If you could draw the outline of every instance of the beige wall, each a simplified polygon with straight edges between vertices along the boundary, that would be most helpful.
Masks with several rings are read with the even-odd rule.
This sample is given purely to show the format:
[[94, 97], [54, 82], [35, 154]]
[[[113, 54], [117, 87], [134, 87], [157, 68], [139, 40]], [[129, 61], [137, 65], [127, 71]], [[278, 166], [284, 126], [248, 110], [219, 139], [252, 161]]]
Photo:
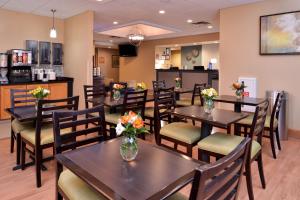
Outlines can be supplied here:
[[[119, 68], [112, 68], [112, 55], [117, 55], [119, 54], [118, 50], [114, 49], [101, 48], [97, 48], [98, 54], [98, 65], [101, 69], [101, 75], [102, 75], [108, 78], [113, 78], [115, 82], [119, 80]], [[100, 63], [100, 57], [103, 57], [104, 59], [104, 63]]]
[[213, 68], [216, 69], [220, 68], [219, 67], [219, 44], [203, 44], [202, 47], [202, 64], [206, 69], [208, 66], [209, 61], [210, 63], [211, 58], [215, 58], [217, 59], [217, 63], [215, 64], [213, 64]]
[[171, 53], [171, 63], [172, 65], [180, 68], [182, 67], [181, 62], [181, 50], [172, 50]]
[[168, 39], [164, 39], [148, 41], [143, 42], [139, 48], [138, 55], [137, 57], [125, 58], [120, 59], [120, 81], [135, 80], [138, 82], [144, 81], [148, 87], [152, 87], [152, 81], [155, 80], [155, 69], [154, 71], [155, 63], [155, 46], [160, 45], [180, 44], [207, 41], [212, 41], [219, 40], [219, 33], [211, 33], [213, 34], [194, 35], [196, 36], [181, 37]]
[[258, 97], [264, 97], [266, 90], [286, 90], [289, 94], [288, 107], [288, 125], [290, 129], [295, 129], [300, 130], [300, 92], [299, 88], [300, 82], [299, 76], [300, 68], [300, 55], [266, 56], [259, 56], [259, 16], [296, 10], [300, 10], [300, 0], [268, 0], [258, 3], [221, 10], [220, 17], [220, 90], [221, 94], [231, 94], [233, 93], [229, 86], [240, 76], [256, 77], [258, 81]]
[[55, 42], [59, 42], [63, 43], [64, 39], [64, 25], [63, 20], [55, 19], [55, 26], [57, 30], [57, 38], [52, 40], [49, 36], [49, 32], [52, 25], [52, 18], [30, 14], [18, 12], [10, 11], [4, 9], [0, 9], [0, 52], [5, 52], [10, 49], [18, 48], [23, 49], [25, 48], [25, 40], [35, 40]]
[[94, 51], [93, 36], [93, 32], [94, 14], [92, 11], [88, 11], [66, 19], [64, 24], [65, 28], [65, 32], [64, 39], [65, 37], [64, 46], [64, 64], [65, 62], [64, 71], [66, 76], [74, 77], [74, 95], [80, 95], [80, 106], [82, 109], [84, 104], [83, 97], [83, 84], [92, 84], [92, 62]]

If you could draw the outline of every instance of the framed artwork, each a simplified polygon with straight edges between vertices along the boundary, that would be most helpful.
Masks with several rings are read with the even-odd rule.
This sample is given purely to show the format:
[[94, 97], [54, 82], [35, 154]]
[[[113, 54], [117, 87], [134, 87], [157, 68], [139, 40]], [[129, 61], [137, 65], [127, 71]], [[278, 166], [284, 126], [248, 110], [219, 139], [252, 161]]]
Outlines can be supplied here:
[[119, 68], [119, 56], [117, 55], [112, 55], [112, 68]]
[[105, 64], [105, 58], [102, 56], [100, 56], [99, 59], [99, 64]]
[[292, 11], [294, 12], [289, 12], [269, 15], [261, 16], [260, 19], [260, 55], [287, 55], [300, 54], [300, 11]]

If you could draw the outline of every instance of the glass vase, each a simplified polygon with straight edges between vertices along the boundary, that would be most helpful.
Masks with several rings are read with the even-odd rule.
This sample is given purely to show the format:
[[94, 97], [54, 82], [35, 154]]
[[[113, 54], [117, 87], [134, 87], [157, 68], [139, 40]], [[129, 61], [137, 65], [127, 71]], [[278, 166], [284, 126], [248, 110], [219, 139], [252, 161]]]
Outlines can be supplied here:
[[113, 99], [117, 101], [118, 100], [121, 98], [121, 94], [119, 90], [114, 90], [113, 93]]
[[214, 106], [214, 101], [211, 99], [205, 99], [204, 102], [204, 109], [205, 113], [211, 114], [213, 110]]
[[120, 155], [122, 156], [123, 160], [128, 161], [128, 162], [134, 160], [136, 157], [138, 153], [138, 147], [136, 138], [129, 137], [123, 136], [121, 143], [120, 150]]
[[180, 81], [176, 81], [175, 83], [175, 87], [176, 89], [180, 89], [181, 88], [181, 84]]
[[235, 94], [237, 98], [237, 99], [241, 99], [243, 95], [243, 91], [241, 90], [236, 90]]

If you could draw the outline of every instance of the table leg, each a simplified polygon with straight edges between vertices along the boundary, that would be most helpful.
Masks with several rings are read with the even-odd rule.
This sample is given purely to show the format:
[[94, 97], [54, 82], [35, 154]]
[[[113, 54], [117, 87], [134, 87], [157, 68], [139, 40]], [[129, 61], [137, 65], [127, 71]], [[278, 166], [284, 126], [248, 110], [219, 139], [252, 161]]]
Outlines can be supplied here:
[[[212, 129], [212, 125], [211, 125], [207, 123], [202, 122], [201, 127], [201, 139], [203, 139], [211, 134]], [[202, 153], [201, 160], [207, 162], [209, 162], [209, 156]]]
[[[241, 135], [241, 127], [239, 125], [235, 124], [234, 125], [234, 135]], [[241, 109], [242, 105], [239, 103], [235, 103], [234, 106], [234, 112], [236, 112], [241, 113]]]

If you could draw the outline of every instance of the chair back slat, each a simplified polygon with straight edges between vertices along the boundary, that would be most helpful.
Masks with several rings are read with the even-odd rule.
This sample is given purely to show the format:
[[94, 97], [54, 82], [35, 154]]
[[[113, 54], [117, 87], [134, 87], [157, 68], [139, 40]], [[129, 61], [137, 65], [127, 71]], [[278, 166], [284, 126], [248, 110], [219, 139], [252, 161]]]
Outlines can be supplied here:
[[36, 101], [36, 99], [30, 94], [29, 93], [30, 90], [24, 89], [11, 89], [10, 92], [11, 108], [13, 108], [30, 104], [33, 105]]
[[202, 90], [206, 88], [207, 84], [206, 86], [206, 83], [201, 83], [203, 84], [195, 84], [194, 87], [192, 98], [192, 104], [193, 106], [197, 97], [198, 97], [200, 101], [200, 105], [203, 106], [203, 99], [201, 94]]
[[125, 93], [123, 101], [122, 113], [120, 114], [124, 115], [126, 112], [133, 111], [140, 114], [143, 119], [144, 119], [145, 107], [146, 103], [147, 95], [148, 90], [136, 91], [132, 91], [126, 90]]
[[270, 127], [273, 127], [275, 119], [277, 119], [278, 120], [280, 112], [280, 110], [281, 108], [284, 95], [284, 91], [282, 91], [278, 93], [276, 97], [275, 103], [272, 109], [271, 116]]
[[[106, 139], [105, 122], [105, 118], [103, 104], [95, 107], [88, 109], [77, 111], [54, 111], [53, 116], [55, 149], [56, 153], [62, 153], [63, 151], [70, 150], [89, 144], [95, 143], [96, 142], [100, 142]], [[86, 128], [79, 128], [82, 126], [90, 124], [93, 123], [93, 126], [89, 126]], [[70, 129], [70, 131], [63, 134], [60, 132], [65, 129]], [[87, 136], [79, 137], [83, 135], [89, 135]], [[86, 116], [94, 116], [91, 118]], [[68, 121], [64, 120], [68, 117]]]
[[196, 169], [192, 187], [190, 195], [190, 200], [199, 200], [210, 199], [214, 200], [221, 199], [236, 199], [238, 193], [240, 182], [242, 176], [243, 170], [250, 147], [251, 139], [247, 137], [232, 152], [226, 156], [220, 159], [214, 163], [201, 166]]
[[52, 122], [52, 120], [53, 112], [61, 110], [65, 111], [78, 110], [79, 96], [74, 96], [76, 97], [71, 97], [63, 99], [48, 100], [44, 100], [44, 99], [38, 101], [37, 111], [36, 128], [36, 135], [35, 139], [36, 141], [36, 145], [40, 145], [41, 131], [42, 127], [44, 123], [48, 123]]
[[166, 88], [166, 84], [165, 80], [161, 80], [159, 81], [152, 81], [153, 89], [155, 91], [159, 89], [165, 89]]
[[176, 104], [175, 96], [174, 87], [170, 87], [172, 88], [161, 88], [155, 91], [154, 96], [155, 96], [154, 109], [154, 116], [155, 132], [156, 136], [159, 135], [159, 132], [161, 128], [161, 124], [160, 121], [167, 118], [170, 123], [171, 116], [167, 111], [175, 108]]
[[250, 132], [250, 138], [253, 139], [256, 135], [258, 138], [259, 139], [261, 137], [264, 130], [265, 122], [267, 114], [267, 111], [269, 103], [266, 99], [263, 103], [257, 106], [255, 111], [251, 127]]

